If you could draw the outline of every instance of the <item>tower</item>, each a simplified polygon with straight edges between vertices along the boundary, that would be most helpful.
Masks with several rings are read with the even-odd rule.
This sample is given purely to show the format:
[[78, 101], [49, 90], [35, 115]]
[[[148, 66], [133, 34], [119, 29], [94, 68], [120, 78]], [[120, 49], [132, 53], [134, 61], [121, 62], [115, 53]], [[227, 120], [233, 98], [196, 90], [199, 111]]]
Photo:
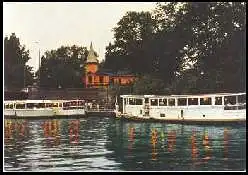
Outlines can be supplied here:
[[92, 43], [91, 41], [90, 49], [87, 57], [85, 69], [85, 74], [92, 73], [96, 73], [98, 70], [98, 66], [99, 62], [96, 55], [95, 56], [95, 52], [92, 45]]
[[92, 45], [92, 43], [91, 41], [90, 48], [86, 61], [85, 68], [85, 86], [88, 87], [91, 85], [94, 85], [95, 79], [95, 74], [98, 70], [98, 68], [99, 62], [97, 58], [98, 56], [96, 55]]

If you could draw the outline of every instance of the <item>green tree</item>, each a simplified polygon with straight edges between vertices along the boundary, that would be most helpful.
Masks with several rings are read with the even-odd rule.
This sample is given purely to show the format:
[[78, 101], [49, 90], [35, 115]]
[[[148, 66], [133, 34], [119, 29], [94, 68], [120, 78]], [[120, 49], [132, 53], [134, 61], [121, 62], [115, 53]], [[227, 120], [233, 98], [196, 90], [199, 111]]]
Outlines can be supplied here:
[[19, 38], [16, 37], [15, 33], [13, 33], [8, 37], [7, 35], [4, 39], [4, 86], [8, 89], [13, 89], [20, 90], [20, 89], [29, 85], [32, 85], [34, 80], [33, 79], [32, 67], [26, 65], [27, 62], [30, 58], [29, 54], [29, 50], [26, 50], [25, 46], [22, 46], [20, 43]]
[[[177, 42], [166, 45], [170, 47], [168, 56], [172, 56], [170, 60], [176, 59], [176, 67], [169, 66], [173, 68], [168, 72], [172, 73], [173, 69], [181, 74], [180, 78], [176, 77], [171, 83], [175, 86], [175, 82], [178, 82], [177, 88], [181, 89], [181, 87], [190, 88], [192, 92], [196, 89], [201, 89], [201, 92], [232, 91], [241, 91], [245, 89], [245, 74], [246, 70], [245, 61], [245, 27], [246, 29], [245, 20], [246, 16], [245, 11], [245, 3], [239, 2], [235, 3], [227, 2], [190, 3], [174, 3], [158, 4], [157, 10], [155, 15], [157, 20], [158, 32], [160, 34], [159, 39], [170, 38]], [[186, 65], [192, 64], [187, 69], [196, 69], [192, 71], [185, 71]], [[190, 77], [192, 78], [196, 87], [192, 89]]]
[[145, 76], [140, 76], [136, 82], [134, 82], [133, 87], [133, 93], [138, 94], [162, 94], [166, 93], [166, 88], [163, 80], [160, 79], [156, 77], [154, 77], [150, 75], [143, 75]]
[[[127, 12], [117, 24], [117, 26], [113, 29], [114, 33], [114, 37], [115, 39], [113, 45], [111, 42], [106, 48], [106, 59], [104, 63], [104, 67], [108, 69], [112, 69], [115, 73], [119, 70], [127, 69], [136, 74], [144, 73], [144, 71], [148, 72], [152, 72], [151, 65], [151, 58], [152, 56], [150, 48], [151, 44], [150, 40], [152, 40], [154, 29], [154, 20], [149, 12]], [[144, 66], [140, 66], [141, 63]]]
[[81, 47], [74, 45], [70, 47], [68, 46], [62, 46], [56, 50], [53, 50], [45, 52], [44, 56], [41, 57], [40, 80], [40, 86], [42, 87], [53, 88], [78, 88], [83, 87], [82, 80], [82, 76], [84, 76], [84, 65], [86, 57], [88, 54], [86, 47]]

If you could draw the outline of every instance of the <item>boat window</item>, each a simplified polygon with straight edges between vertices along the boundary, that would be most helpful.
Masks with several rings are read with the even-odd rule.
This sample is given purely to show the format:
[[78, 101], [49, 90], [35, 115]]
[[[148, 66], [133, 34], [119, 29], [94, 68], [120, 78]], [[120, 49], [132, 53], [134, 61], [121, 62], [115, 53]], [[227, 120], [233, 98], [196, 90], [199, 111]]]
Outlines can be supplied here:
[[151, 106], [157, 106], [158, 104], [158, 99], [152, 99], [150, 100]]
[[79, 106], [83, 106], [84, 105], [83, 101], [79, 101], [78, 104]]
[[175, 106], [175, 99], [168, 99], [168, 105], [171, 106]]
[[58, 103], [53, 103], [53, 107], [58, 107]]
[[188, 105], [198, 105], [198, 98], [188, 98]]
[[49, 107], [53, 107], [53, 103], [46, 103], [46, 105], [44, 106]]
[[9, 104], [5, 104], [4, 107], [5, 109], [9, 109]]
[[36, 107], [39, 108], [45, 108], [45, 103], [40, 103], [36, 104]]
[[246, 94], [242, 95], [239, 95], [238, 98], [238, 103], [246, 103]]
[[236, 96], [228, 96], [224, 97], [224, 105], [235, 105], [236, 103]]
[[222, 97], [215, 97], [215, 105], [222, 105]]
[[13, 109], [13, 104], [9, 104], [9, 108], [12, 109]]
[[77, 106], [77, 101], [74, 101], [72, 102], [71, 103], [72, 106]]
[[62, 103], [59, 103], [59, 107], [62, 107]]
[[127, 102], [127, 99], [125, 97], [124, 99], [124, 103], [126, 106]]
[[131, 98], [129, 98], [129, 105], [135, 105], [135, 99]]
[[145, 103], [149, 103], [149, 98], [145, 98]]
[[4, 107], [6, 109], [13, 109], [13, 104], [5, 104]]
[[159, 106], [167, 106], [167, 99], [159, 99]]
[[27, 103], [27, 108], [28, 108], [31, 109], [29, 108], [34, 108], [35, 104], [34, 106], [34, 103]]
[[16, 109], [25, 109], [25, 104], [16, 104]]
[[136, 99], [136, 103], [134, 104], [138, 105], [142, 105], [143, 104], [143, 100], [141, 99]]
[[187, 99], [185, 98], [179, 98], [178, 101], [178, 106], [186, 106], [187, 104]]
[[200, 105], [211, 105], [212, 104], [211, 101], [212, 101], [210, 97], [206, 97], [204, 98], [200, 98]]

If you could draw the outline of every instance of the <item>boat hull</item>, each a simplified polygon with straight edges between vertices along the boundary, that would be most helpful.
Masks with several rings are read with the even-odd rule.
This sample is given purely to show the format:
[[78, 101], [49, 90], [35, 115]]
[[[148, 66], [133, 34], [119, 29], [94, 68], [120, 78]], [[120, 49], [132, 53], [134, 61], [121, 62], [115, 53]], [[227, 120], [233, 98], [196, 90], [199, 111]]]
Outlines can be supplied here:
[[4, 116], [9, 117], [25, 118], [26, 117], [34, 118], [43, 117], [51, 117], [68, 116], [84, 116], [85, 114], [85, 110], [83, 109], [73, 109], [69, 110], [57, 109], [22, 109], [20, 110], [16, 109], [14, 110], [4, 110]]
[[86, 109], [70, 109], [66, 110], [60, 109], [55, 110], [57, 109], [54, 110], [55, 115], [62, 116], [67, 116], [76, 115], [83, 116], [81, 115], [86, 115], [85, 110]]
[[149, 115], [145, 115], [143, 106], [131, 106], [133, 107], [126, 106], [126, 110], [125, 108], [126, 113], [125, 114], [121, 114], [122, 117], [127, 118], [141, 120], [154, 120], [163, 121], [184, 122], [238, 122], [245, 122], [246, 120], [246, 109], [238, 110], [224, 110], [224, 107], [209, 106], [199, 107], [184, 107], [186, 108], [180, 107], [182, 108], [174, 107], [151, 107], [149, 110]]

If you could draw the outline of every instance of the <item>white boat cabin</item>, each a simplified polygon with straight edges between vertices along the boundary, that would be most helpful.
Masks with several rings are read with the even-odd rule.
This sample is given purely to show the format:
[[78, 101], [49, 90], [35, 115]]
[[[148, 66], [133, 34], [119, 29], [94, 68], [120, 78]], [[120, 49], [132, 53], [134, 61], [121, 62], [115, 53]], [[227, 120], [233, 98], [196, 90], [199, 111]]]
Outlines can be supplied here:
[[190, 95], [170, 95], [166, 96], [150, 95], [121, 95], [122, 101], [122, 113], [133, 116], [137, 116], [141, 117], [148, 116], [158, 118], [164, 117], [168, 119], [175, 119], [179, 117], [191, 119], [197, 119], [202, 116], [210, 119], [214, 119], [219, 115], [226, 115], [227, 111], [234, 117], [240, 114], [244, 119], [243, 113], [247, 114], [246, 113], [246, 93], [220, 93], [216, 94], [212, 94]]

